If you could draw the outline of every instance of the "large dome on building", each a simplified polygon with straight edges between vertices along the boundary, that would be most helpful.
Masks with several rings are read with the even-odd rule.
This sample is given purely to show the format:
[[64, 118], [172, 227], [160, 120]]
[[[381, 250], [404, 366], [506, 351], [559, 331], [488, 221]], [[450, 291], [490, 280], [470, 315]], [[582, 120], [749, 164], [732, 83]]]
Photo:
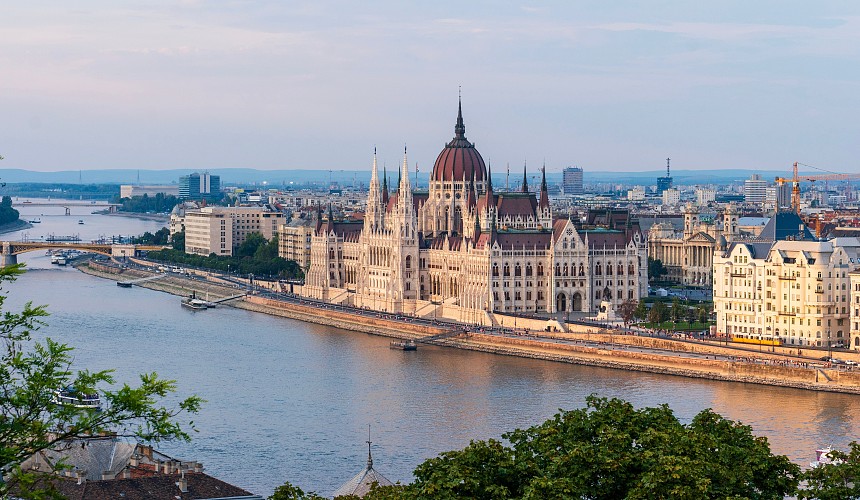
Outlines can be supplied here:
[[462, 115], [462, 108], [461, 103], [458, 107], [458, 115], [455, 127], [455, 136], [445, 147], [439, 155], [433, 168], [431, 181], [442, 182], [469, 182], [473, 175], [476, 182], [484, 181], [488, 173], [483, 159], [473, 144], [468, 141], [465, 136], [465, 127]]

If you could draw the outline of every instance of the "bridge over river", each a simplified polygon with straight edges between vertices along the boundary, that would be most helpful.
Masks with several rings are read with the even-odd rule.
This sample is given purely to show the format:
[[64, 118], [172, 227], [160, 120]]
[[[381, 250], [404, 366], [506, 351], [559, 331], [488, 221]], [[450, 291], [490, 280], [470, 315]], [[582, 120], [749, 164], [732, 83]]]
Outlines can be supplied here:
[[140, 251], [159, 250], [167, 247], [159, 245], [110, 244], [90, 242], [35, 241], [34, 241], [0, 241], [0, 266], [16, 264], [18, 254], [34, 251], [61, 250], [78, 250], [84, 252], [96, 253], [113, 257], [133, 257], [139, 255]]

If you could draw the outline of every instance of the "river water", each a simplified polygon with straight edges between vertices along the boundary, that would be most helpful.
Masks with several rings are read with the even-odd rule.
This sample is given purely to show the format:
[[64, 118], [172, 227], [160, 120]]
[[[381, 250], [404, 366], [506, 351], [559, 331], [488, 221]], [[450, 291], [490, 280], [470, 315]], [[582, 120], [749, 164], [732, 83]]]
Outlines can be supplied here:
[[[208, 401], [195, 420], [199, 429], [191, 443], [164, 443], [157, 447], [176, 458], [202, 461], [208, 473], [264, 496], [286, 480], [326, 496], [365, 466], [367, 430], [371, 425], [375, 468], [392, 481], [410, 482], [413, 468], [426, 458], [467, 445], [470, 439], [497, 437], [508, 430], [540, 423], [561, 409], [580, 408], [588, 394], [627, 399], [639, 407], [667, 403], [684, 422], [706, 407], [752, 426], [756, 433], [768, 437], [774, 450], [805, 466], [814, 458], [814, 449], [828, 444], [844, 448], [860, 431], [860, 397], [855, 396], [620, 371], [433, 347], [421, 347], [416, 353], [388, 350], [388, 339], [225, 307], [195, 313], [181, 308], [178, 297], [140, 288], [120, 289], [113, 282], [52, 265], [38, 251], [21, 258], [32, 270], [11, 286], [6, 310], [16, 310], [27, 300], [48, 305], [51, 315], [40, 333], [75, 346], [75, 367], [94, 369], [115, 368], [118, 382], [133, 382], [137, 374], [153, 371], [179, 382], [179, 394], [197, 393]], [[29, 229], [31, 240], [47, 230], [80, 232], [82, 239], [157, 230], [162, 225], [152, 221], [73, 213], [72, 217], [44, 215], [41, 227]], [[21, 232], [3, 235], [3, 239], [19, 238]], [[48, 209], [30, 208], [38, 215]]]

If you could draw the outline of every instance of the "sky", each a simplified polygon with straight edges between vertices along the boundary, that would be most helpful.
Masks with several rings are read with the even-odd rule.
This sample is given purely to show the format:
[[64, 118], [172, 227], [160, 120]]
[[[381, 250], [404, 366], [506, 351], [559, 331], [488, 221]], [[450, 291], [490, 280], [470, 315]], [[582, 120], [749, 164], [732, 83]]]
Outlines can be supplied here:
[[673, 169], [752, 169], [789, 171], [794, 160], [832, 172], [859, 172], [860, 48], [860, 1], [615, 1], [595, 0], [511, 3], [480, 0], [465, 2], [223, 0], [147, 1], [98, 0], [78, 1], [3, 1], [0, 37], [0, 167], [35, 170], [217, 168], [369, 170], [375, 146], [382, 164], [398, 165], [407, 146], [410, 169], [428, 173], [444, 144], [452, 138], [460, 91], [467, 135], [494, 170], [547, 167], [548, 172], [575, 165], [591, 171], [643, 171], [661, 168], [671, 156]]

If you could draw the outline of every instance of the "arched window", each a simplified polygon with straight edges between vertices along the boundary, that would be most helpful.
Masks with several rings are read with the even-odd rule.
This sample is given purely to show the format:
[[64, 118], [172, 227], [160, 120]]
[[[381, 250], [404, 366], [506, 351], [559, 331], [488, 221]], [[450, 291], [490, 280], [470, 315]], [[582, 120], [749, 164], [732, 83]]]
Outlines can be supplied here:
[[543, 267], [542, 263], [539, 263], [537, 267], [537, 276], [542, 276], [544, 275], [543, 271]]
[[562, 277], [563, 276], [568, 276], [568, 265], [566, 262], [563, 267]]
[[595, 270], [595, 274], [598, 275], [602, 275], [602, 267], [600, 263], [597, 263]]
[[508, 263], [505, 263], [504, 265], [503, 272], [503, 276], [508, 277], [510, 276], [510, 267]]
[[407, 269], [411, 269], [411, 263], [412, 261], [411, 256], [407, 256], [405, 260], [405, 268]]
[[612, 275], [613, 273], [613, 267], [611, 263], [609, 264], [607, 264], [606, 274], [608, 275]]
[[516, 263], [514, 273], [515, 276], [518, 277], [522, 276], [522, 269], [520, 264], [518, 263]]
[[632, 263], [628, 265], [628, 274], [633, 275], [634, 273], [635, 275], [634, 266]]
[[528, 263], [526, 267], [525, 274], [528, 277], [532, 276], [533, 272], [533, 269], [530, 263]]
[[492, 267], [492, 274], [494, 277], [498, 277], [499, 275], [499, 269], [498, 264], [494, 263]]
[[560, 264], [557, 263], [555, 267], [555, 275], [557, 276], [561, 276], [561, 269]]
[[580, 277], [583, 277], [584, 275], [584, 267], [582, 263], [580, 263], [579, 267], [579, 271], [578, 273]]

